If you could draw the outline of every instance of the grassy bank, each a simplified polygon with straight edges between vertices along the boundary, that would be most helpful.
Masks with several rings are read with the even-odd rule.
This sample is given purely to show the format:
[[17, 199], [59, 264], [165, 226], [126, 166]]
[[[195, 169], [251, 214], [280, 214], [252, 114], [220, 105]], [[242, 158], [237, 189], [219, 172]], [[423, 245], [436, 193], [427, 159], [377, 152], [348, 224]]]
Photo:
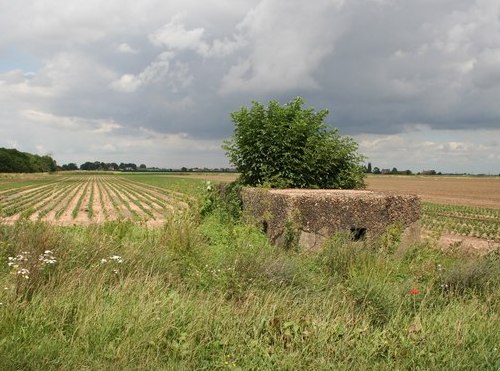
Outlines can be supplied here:
[[500, 368], [499, 278], [499, 254], [480, 257], [440, 252], [430, 246], [418, 245], [393, 252], [386, 240], [374, 246], [363, 246], [343, 236], [333, 237], [318, 254], [307, 254], [270, 248], [263, 233], [249, 226], [233, 222], [217, 210], [202, 220], [191, 214], [177, 215], [159, 229], [147, 229], [123, 221], [88, 227], [58, 227], [25, 222], [12, 226], [0, 225], [0, 370], [32, 369], [401, 369], [494, 370]]

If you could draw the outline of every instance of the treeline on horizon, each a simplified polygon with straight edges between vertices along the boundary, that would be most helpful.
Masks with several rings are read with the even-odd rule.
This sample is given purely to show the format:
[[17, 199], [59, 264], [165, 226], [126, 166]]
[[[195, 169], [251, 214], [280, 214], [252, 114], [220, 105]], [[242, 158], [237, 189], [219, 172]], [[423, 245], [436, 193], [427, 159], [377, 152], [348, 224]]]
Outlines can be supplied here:
[[[133, 163], [121, 163], [119, 164], [114, 162], [108, 163], [97, 161], [92, 162], [88, 161], [79, 166], [75, 163], [70, 163], [58, 166], [56, 162], [51, 156], [47, 155], [42, 156], [25, 152], [21, 152], [16, 149], [0, 148], [0, 173], [26, 173], [85, 170], [86, 171], [137, 171], [160, 172], [174, 172], [178, 171], [185, 172], [235, 172], [234, 168], [203, 168], [195, 167], [189, 168], [185, 167], [177, 168], [166, 168], [148, 167], [144, 164], [137, 165]], [[453, 174], [437, 172], [434, 170], [424, 170], [421, 172], [414, 173], [410, 170], [405, 170], [401, 171], [395, 168], [389, 169], [380, 169], [372, 166], [369, 162], [365, 168], [365, 172], [369, 174], [408, 175], [484, 175], [486, 174], [453, 173]]]
[[89, 171], [136, 171], [159, 172], [177, 172], [175, 171], [185, 172], [235, 172], [234, 168], [201, 168], [197, 167], [189, 168], [185, 167], [177, 168], [168, 168], [148, 167], [144, 164], [137, 165], [134, 163], [122, 163], [118, 164], [114, 162], [108, 163], [97, 161], [92, 162], [85, 162], [79, 166], [75, 163], [70, 163], [58, 166], [58, 170], [65, 171], [74, 171], [78, 170]]
[[47, 155], [42, 156], [25, 152], [22, 152], [15, 149], [0, 148], [0, 173], [24, 173], [47, 172], [53, 172], [57, 170], [57, 163], [51, 156]]
[[[391, 169], [387, 169], [383, 168], [381, 169], [377, 167], [373, 167], [373, 170], [372, 168], [372, 164], [369, 162], [367, 166], [365, 166], [365, 173], [370, 174], [382, 174], [387, 175], [385, 174], [400, 175], [414, 175], [414, 173], [410, 170], [409, 169], [405, 170], [398, 170], [395, 166]], [[437, 172], [434, 170], [424, 170], [421, 172], [417, 172], [416, 175], [442, 175], [442, 173], [441, 172]]]

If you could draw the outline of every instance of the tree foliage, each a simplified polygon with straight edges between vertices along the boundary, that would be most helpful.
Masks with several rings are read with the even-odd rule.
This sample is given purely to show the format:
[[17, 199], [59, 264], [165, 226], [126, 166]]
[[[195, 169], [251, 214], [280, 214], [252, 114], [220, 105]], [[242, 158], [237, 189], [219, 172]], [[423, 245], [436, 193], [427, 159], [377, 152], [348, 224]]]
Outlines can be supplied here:
[[71, 171], [78, 170], [78, 166], [74, 163], [67, 163], [69, 164], [64, 164], [61, 166], [61, 170], [66, 171]]
[[21, 152], [15, 149], [0, 148], [0, 172], [9, 173], [22, 173], [45, 172], [54, 172], [57, 168], [56, 161], [47, 155], [41, 156], [25, 152]]
[[244, 107], [230, 115], [235, 125], [234, 136], [223, 145], [231, 162], [241, 174], [241, 183], [252, 186], [263, 185], [279, 188], [325, 188], [350, 189], [363, 187], [364, 171], [363, 156], [357, 153], [358, 145], [352, 138], [339, 136], [337, 129], [332, 129], [325, 124], [324, 120], [328, 113], [327, 109], [316, 112], [313, 108], [303, 108], [303, 99], [299, 97], [282, 106], [276, 101], [270, 101], [267, 107], [257, 102], [253, 102], [250, 108]]

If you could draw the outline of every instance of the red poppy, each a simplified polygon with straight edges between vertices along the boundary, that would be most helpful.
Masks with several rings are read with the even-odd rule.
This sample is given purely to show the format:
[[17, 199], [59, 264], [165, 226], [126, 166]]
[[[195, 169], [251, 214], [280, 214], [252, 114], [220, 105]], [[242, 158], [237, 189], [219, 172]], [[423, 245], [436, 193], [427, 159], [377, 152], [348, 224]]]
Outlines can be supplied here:
[[417, 288], [413, 288], [410, 292], [411, 295], [417, 295], [419, 294], [419, 290]]

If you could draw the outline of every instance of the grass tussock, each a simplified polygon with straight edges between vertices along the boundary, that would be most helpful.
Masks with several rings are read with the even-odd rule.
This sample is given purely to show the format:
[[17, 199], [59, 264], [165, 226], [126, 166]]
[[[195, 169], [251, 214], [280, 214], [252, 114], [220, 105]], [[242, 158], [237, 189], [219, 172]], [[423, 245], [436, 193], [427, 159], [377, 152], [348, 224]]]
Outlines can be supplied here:
[[498, 369], [500, 365], [499, 281], [500, 265], [498, 254], [476, 257], [444, 253], [424, 244], [415, 245], [401, 251], [385, 241], [376, 246], [351, 241], [349, 236], [338, 235], [327, 241], [319, 253], [278, 250], [270, 246], [261, 231], [228, 217], [223, 211], [216, 209], [203, 218], [187, 213], [170, 218], [162, 228], [150, 229], [124, 221], [86, 227], [58, 227], [24, 221], [12, 226], [0, 225], [0, 370], [35, 369], [365, 369]]

